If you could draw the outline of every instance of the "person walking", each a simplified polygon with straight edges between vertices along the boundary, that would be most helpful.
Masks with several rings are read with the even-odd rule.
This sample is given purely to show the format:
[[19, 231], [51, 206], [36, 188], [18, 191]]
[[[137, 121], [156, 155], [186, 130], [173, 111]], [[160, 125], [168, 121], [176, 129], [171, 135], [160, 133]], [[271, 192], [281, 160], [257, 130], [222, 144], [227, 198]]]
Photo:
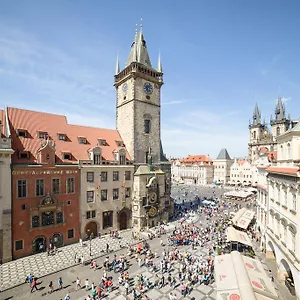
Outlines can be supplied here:
[[80, 280], [77, 276], [76, 281], [76, 290], [77, 290], [81, 289], [81, 285]]
[[49, 284], [49, 290], [48, 292], [50, 295], [53, 291], [53, 283], [51, 280]]
[[37, 278], [34, 278], [31, 284], [31, 293], [32, 293], [34, 289], [39, 290], [37, 287]]
[[58, 282], [58, 288], [61, 289], [63, 288], [63, 282], [61, 277], [59, 277]]
[[109, 250], [109, 244], [107, 242], [106, 247], [106, 251], [108, 254]]
[[129, 284], [127, 280], [124, 285], [124, 286], [126, 293], [126, 297], [128, 295], [129, 291]]
[[65, 300], [70, 300], [71, 299], [69, 295], [70, 294], [67, 294], [64, 299]]
[[89, 282], [87, 278], [85, 281], [85, 288], [87, 292], [89, 289]]

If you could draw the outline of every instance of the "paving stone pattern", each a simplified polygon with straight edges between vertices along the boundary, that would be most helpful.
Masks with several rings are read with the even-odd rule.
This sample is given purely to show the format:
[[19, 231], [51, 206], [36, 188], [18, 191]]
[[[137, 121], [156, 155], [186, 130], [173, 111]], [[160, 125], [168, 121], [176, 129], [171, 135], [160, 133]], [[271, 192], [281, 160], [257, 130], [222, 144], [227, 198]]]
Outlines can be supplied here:
[[[46, 252], [18, 259], [4, 264], [0, 266], [0, 292], [24, 283], [26, 276], [30, 273], [39, 278], [76, 265], [74, 258], [76, 252], [79, 257], [84, 256], [84, 260], [90, 259], [89, 253], [90, 251], [90, 241], [85, 241], [83, 247], [78, 243], [59, 248], [57, 254], [48, 256]], [[104, 236], [100, 239], [96, 238], [91, 241], [92, 245], [92, 258], [96, 258], [105, 255], [106, 243], [108, 243], [111, 251], [120, 250], [120, 246], [125, 246], [127, 243], [132, 244], [139, 242], [132, 238], [131, 230], [127, 230], [120, 233], [121, 239], [113, 239], [108, 236]]]

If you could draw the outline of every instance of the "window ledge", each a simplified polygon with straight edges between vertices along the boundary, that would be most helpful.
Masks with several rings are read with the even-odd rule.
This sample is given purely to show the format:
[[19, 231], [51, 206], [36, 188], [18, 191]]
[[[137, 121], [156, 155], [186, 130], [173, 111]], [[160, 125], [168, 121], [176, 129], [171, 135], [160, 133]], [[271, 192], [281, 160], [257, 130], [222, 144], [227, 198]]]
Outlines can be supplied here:
[[292, 209], [288, 210], [294, 215], [296, 215], [298, 213], [294, 210]]
[[282, 205], [283, 208], [287, 210], [287, 206], [286, 205]]

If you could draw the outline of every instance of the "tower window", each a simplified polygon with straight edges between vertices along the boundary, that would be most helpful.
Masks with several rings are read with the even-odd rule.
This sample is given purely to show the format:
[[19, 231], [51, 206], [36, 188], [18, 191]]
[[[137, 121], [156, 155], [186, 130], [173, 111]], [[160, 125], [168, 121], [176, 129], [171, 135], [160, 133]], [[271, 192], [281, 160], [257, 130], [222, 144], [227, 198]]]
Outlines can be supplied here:
[[279, 136], [280, 134], [280, 127], [277, 127], [276, 130], [276, 135]]
[[151, 120], [147, 119], [145, 119], [144, 122], [144, 132], [148, 134], [150, 133], [151, 129]]

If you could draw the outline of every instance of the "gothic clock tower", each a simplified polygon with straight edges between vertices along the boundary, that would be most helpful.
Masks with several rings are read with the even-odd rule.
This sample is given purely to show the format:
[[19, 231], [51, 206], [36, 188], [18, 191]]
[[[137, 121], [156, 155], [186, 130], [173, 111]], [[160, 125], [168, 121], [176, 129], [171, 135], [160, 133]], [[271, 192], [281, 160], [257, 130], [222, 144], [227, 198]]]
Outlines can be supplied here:
[[158, 61], [158, 65], [155, 70], [152, 66], [141, 27], [140, 32], [136, 32], [126, 64], [124, 69], [120, 71], [118, 59], [116, 65], [116, 70], [114, 78], [114, 85], [116, 89], [117, 98], [116, 105], [116, 126], [135, 165], [132, 199], [132, 222], [133, 226], [140, 229], [146, 227], [156, 226], [160, 222], [167, 221], [172, 214], [173, 208], [170, 197], [171, 189], [171, 165], [164, 155], [162, 150], [161, 141], [160, 112], [161, 104], [161, 88], [163, 84], [163, 76], [161, 63], [159, 55]]

